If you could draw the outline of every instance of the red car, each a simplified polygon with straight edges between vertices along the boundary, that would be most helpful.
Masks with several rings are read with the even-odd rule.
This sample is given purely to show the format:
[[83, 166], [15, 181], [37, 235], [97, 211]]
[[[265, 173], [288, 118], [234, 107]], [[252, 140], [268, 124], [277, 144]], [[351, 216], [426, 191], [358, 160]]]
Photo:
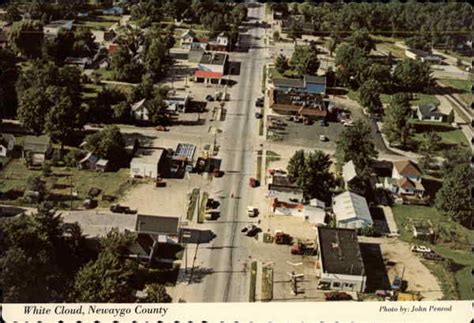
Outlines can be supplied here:
[[344, 292], [329, 292], [324, 294], [325, 296], [326, 301], [335, 301], [348, 300], [352, 300], [352, 296]]

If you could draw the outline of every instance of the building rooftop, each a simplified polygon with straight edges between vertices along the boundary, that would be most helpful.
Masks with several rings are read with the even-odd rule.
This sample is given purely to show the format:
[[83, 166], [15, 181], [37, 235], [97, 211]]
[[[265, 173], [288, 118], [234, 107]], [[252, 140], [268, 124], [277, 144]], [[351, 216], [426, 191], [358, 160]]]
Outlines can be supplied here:
[[179, 222], [179, 217], [164, 216], [146, 215], [138, 214], [137, 217], [135, 230], [139, 233], [159, 234], [172, 235], [177, 235]]
[[350, 219], [357, 218], [364, 220], [370, 223], [373, 222], [371, 217], [369, 208], [366, 199], [362, 196], [359, 195], [352, 192], [347, 191], [337, 195], [334, 199], [334, 205], [333, 209], [336, 216], [337, 221], [346, 220]]
[[42, 135], [44, 136], [27, 136], [24, 138], [23, 145], [23, 150], [28, 151], [32, 151], [41, 153], [42, 152], [46, 152], [50, 144], [50, 137], [46, 135]]
[[193, 144], [183, 143], [179, 143], [174, 154], [173, 158], [177, 159], [181, 159], [190, 161], [193, 160], [194, 155], [196, 150], [196, 146]]
[[416, 164], [410, 160], [404, 160], [400, 161], [394, 161], [393, 164], [394, 167], [400, 175], [407, 177], [410, 176], [418, 177], [421, 176], [421, 172]]
[[146, 164], [157, 165], [162, 158], [165, 153], [165, 150], [160, 148], [154, 148], [146, 149], [140, 148], [132, 159], [131, 164], [135, 163]]
[[201, 64], [218, 65], [224, 65], [227, 59], [227, 54], [222, 53], [218, 53], [204, 52], [199, 63]]
[[318, 240], [321, 263], [323, 272], [327, 273], [336, 274], [350, 275], [365, 276], [365, 270], [357, 237], [356, 231], [352, 229], [342, 229], [334, 228], [318, 227]]
[[53, 21], [46, 25], [44, 26], [50, 28], [54, 28], [61, 27], [70, 29], [72, 27], [73, 21], [74, 20], [56, 20], [58, 21]]
[[352, 180], [356, 177], [357, 177], [357, 174], [355, 166], [352, 160], [351, 160], [344, 164], [342, 170], [344, 180], [346, 183], [351, 181]]

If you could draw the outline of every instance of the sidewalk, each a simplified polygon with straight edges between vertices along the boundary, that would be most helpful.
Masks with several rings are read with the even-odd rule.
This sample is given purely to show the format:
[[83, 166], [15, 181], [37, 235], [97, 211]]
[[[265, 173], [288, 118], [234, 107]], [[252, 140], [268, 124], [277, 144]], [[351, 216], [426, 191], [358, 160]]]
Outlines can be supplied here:
[[[411, 152], [406, 151], [392, 147], [391, 148], [390, 144], [387, 139], [383, 133], [381, 133], [381, 137], [387, 149], [395, 154], [396, 154], [407, 157], [408, 158], [416, 161], [418, 159], [422, 157], [421, 155]], [[377, 127], [380, 129], [382, 129], [383, 122], [377, 122]]]

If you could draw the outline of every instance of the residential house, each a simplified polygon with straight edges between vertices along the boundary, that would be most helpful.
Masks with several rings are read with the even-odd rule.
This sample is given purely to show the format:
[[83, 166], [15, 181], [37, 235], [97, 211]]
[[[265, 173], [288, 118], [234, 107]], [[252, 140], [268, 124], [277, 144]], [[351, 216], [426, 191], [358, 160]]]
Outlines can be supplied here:
[[16, 143], [15, 137], [13, 135], [9, 134], [0, 134], [0, 157], [6, 157], [10, 155], [14, 148]]
[[333, 211], [335, 216], [336, 224], [338, 228], [343, 228], [358, 229], [374, 225], [371, 217], [369, 208], [366, 200], [364, 197], [352, 192], [346, 191], [334, 197]]
[[208, 42], [209, 48], [209, 50], [216, 51], [227, 51], [229, 48], [229, 37], [228, 37], [226, 32], [221, 32], [217, 37], [215, 40], [212, 40]]
[[416, 114], [417, 118], [421, 121], [426, 121], [443, 122], [445, 119], [445, 114], [441, 113], [438, 108], [438, 107], [432, 104], [427, 104], [429, 105], [421, 105], [417, 106]]
[[184, 49], [191, 49], [193, 43], [196, 36], [195, 32], [189, 29], [185, 31], [184, 31], [180, 38], [181, 40], [181, 47]]
[[133, 232], [137, 234], [137, 240], [135, 244], [130, 247], [128, 257], [141, 259], [149, 262], [159, 260], [164, 257], [158, 253], [158, 244], [177, 244], [178, 240], [180, 228], [179, 217], [136, 214], [125, 214], [94, 211], [76, 211], [74, 212], [63, 212], [61, 215], [66, 227], [67, 233], [67, 225], [75, 223], [79, 224], [87, 240], [95, 245], [98, 245], [98, 240], [106, 235], [113, 229], [117, 229], [121, 232]]
[[44, 135], [42, 136], [28, 136], [24, 137], [23, 147], [22, 152], [22, 157], [29, 161], [30, 165], [34, 166], [41, 165], [44, 161], [50, 157], [53, 150], [51, 140], [49, 136]]
[[58, 35], [60, 30], [62, 30], [71, 31], [73, 26], [73, 20], [56, 20], [58, 21], [53, 21], [43, 27], [43, 31], [46, 37], [50, 37], [54, 38]]
[[101, 172], [105, 172], [107, 171], [109, 166], [109, 162], [107, 159], [103, 159], [95, 155], [91, 152], [88, 152], [85, 157], [78, 162], [78, 167], [81, 169], [87, 169], [96, 171]]
[[366, 287], [367, 277], [363, 260], [361, 254], [356, 231], [351, 229], [330, 228], [318, 226], [317, 231], [317, 241], [319, 253], [317, 267], [319, 267], [319, 287], [337, 290], [357, 292], [364, 292]]
[[349, 161], [343, 165], [342, 172], [343, 178], [346, 185], [346, 188], [356, 179], [358, 175], [354, 164], [352, 160]]
[[386, 178], [385, 187], [389, 189], [393, 193], [397, 195], [414, 195], [423, 196], [425, 192], [425, 188], [422, 184], [421, 172], [418, 166], [413, 162], [409, 160], [393, 161], [392, 178]]
[[441, 64], [443, 60], [441, 56], [431, 54], [431, 53], [422, 50], [409, 48], [405, 50], [405, 56], [412, 59], [416, 60], [420, 60], [422, 62], [426, 62], [432, 64]]
[[148, 149], [138, 149], [135, 157], [131, 160], [130, 167], [130, 177], [135, 178], [149, 178], [156, 179], [161, 176], [169, 170], [166, 167], [166, 162], [167, 150], [161, 149], [155, 149], [152, 148]]
[[141, 100], [131, 105], [131, 115], [135, 120], [145, 122], [150, 120], [149, 116], [149, 112], [152, 104], [153, 105], [154, 104], [153, 100], [148, 100], [144, 98], [144, 99]]
[[80, 69], [84, 69], [89, 67], [92, 63], [92, 59], [88, 57], [66, 57], [64, 64], [67, 65], [79, 67]]

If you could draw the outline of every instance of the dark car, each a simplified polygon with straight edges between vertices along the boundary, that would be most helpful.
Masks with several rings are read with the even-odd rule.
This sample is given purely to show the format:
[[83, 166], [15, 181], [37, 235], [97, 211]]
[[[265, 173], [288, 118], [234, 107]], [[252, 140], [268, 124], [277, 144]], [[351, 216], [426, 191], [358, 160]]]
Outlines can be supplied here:
[[256, 107], [264, 107], [264, 99], [262, 98], [258, 98], [255, 103]]
[[137, 210], [129, 209], [131, 208], [127, 206], [123, 206], [119, 204], [114, 204], [110, 206], [110, 211], [114, 213], [134, 214], [138, 213], [137, 212]]
[[335, 301], [348, 300], [352, 300], [352, 296], [344, 292], [329, 292], [324, 294], [327, 301]]
[[321, 126], [327, 126], [328, 124], [326, 120], [320, 120], [320, 122], [319, 122]]
[[397, 276], [396, 275], [391, 285], [391, 289], [394, 290], [400, 290], [402, 286], [402, 281], [401, 277]]
[[207, 95], [205, 99], [210, 102], [214, 101], [214, 97], [213, 96], [209, 94], [210, 95]]
[[424, 259], [436, 261], [440, 261], [444, 260], [444, 258], [436, 253], [434, 252], [427, 252], [422, 254]]
[[256, 111], [255, 116], [257, 119], [261, 119], [263, 116], [261, 113], [257, 112]]

